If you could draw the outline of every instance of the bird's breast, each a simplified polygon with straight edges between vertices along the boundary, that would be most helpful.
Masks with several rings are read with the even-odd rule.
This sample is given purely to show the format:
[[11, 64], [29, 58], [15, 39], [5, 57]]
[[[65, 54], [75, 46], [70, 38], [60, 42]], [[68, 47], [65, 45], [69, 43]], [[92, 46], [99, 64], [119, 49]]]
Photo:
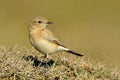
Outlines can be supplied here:
[[39, 51], [45, 54], [50, 54], [54, 53], [58, 51], [58, 45], [50, 41], [45, 39], [42, 37], [37, 37], [33, 36], [29, 38], [31, 39], [30, 40], [34, 48], [35, 48]]

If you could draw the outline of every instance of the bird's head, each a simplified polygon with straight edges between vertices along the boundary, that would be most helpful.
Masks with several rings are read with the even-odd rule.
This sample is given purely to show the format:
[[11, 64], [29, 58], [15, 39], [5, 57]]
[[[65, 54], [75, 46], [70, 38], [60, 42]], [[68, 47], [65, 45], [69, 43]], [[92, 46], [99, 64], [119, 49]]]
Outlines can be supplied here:
[[48, 24], [52, 24], [52, 22], [50, 22], [45, 18], [41, 16], [42, 17], [37, 17], [33, 18], [29, 25], [29, 29], [41, 28], [45, 28]]

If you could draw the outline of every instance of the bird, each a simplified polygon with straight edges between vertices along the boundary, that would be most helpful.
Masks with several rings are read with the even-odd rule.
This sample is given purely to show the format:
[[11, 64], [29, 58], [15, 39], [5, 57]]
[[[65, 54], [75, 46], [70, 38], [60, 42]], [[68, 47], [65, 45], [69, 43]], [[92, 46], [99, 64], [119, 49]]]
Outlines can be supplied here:
[[83, 54], [78, 53], [66, 47], [60, 43], [60, 42], [55, 36], [47, 27], [49, 24], [53, 24], [54, 23], [49, 21], [44, 17], [40, 16], [36, 16], [38, 17], [35, 17], [30, 21], [28, 29], [29, 31], [29, 38], [30, 42], [35, 49], [41, 53], [44, 54], [44, 57], [47, 58], [49, 57], [47, 56], [58, 52], [63, 52], [63, 51], [73, 54], [77, 56], [83, 56]]

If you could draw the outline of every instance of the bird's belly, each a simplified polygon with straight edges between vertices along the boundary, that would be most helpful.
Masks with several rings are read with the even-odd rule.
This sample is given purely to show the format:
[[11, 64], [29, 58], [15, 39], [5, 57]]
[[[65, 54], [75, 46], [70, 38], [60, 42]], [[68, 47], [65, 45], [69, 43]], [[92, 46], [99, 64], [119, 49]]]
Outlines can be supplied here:
[[58, 51], [58, 46], [55, 44], [49, 41], [45, 40], [38, 40], [40, 41], [36, 41], [35, 45], [37, 49], [41, 52], [45, 54], [50, 54], [54, 53]]

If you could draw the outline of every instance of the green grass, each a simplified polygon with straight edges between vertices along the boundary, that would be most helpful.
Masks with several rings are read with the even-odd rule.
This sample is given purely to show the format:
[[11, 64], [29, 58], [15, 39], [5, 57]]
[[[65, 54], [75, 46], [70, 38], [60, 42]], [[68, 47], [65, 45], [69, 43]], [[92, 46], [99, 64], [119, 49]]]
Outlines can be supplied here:
[[67, 55], [64, 53], [51, 55], [51, 58], [48, 60], [43, 59], [45, 58], [40, 58], [40, 53], [33, 49], [19, 48], [17, 46], [15, 47], [2, 47], [1, 45], [0, 50], [0, 80], [119, 80], [119, 75], [116, 69], [110, 69], [106, 67], [102, 63], [89, 60], [84, 60], [84, 58], [74, 56], [69, 54]]

